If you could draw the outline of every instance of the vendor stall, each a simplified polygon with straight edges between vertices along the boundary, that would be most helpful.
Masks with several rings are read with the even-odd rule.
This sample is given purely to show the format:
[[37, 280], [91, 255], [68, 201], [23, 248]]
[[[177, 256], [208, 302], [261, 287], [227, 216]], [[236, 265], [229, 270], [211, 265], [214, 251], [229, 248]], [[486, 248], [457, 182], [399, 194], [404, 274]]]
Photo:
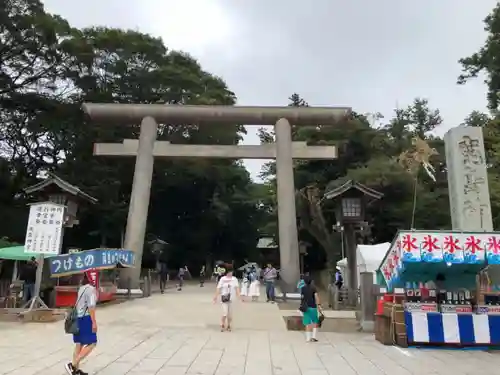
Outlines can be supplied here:
[[[481, 345], [491, 346], [500, 345], [500, 295], [498, 286], [489, 284], [486, 269], [500, 267], [500, 233], [450, 232], [400, 231], [392, 243], [377, 272], [379, 285], [387, 289], [388, 295], [395, 296], [391, 302], [387, 297], [382, 315], [392, 318], [391, 329], [396, 332], [395, 325], [404, 326], [405, 340], [408, 345], [420, 345], [424, 344], [464, 346]], [[397, 315], [393, 313], [397, 310], [405, 312]], [[402, 340], [394, 340], [401, 344]]]
[[86, 273], [89, 278], [98, 291], [98, 302], [105, 302], [114, 299], [117, 290], [116, 283], [117, 273], [116, 268], [132, 267], [135, 262], [135, 255], [131, 250], [113, 249], [93, 249], [70, 254], [61, 255], [49, 258], [51, 277], [59, 278], [56, 288], [56, 307], [66, 307], [73, 306], [76, 302], [78, 289], [82, 274]]

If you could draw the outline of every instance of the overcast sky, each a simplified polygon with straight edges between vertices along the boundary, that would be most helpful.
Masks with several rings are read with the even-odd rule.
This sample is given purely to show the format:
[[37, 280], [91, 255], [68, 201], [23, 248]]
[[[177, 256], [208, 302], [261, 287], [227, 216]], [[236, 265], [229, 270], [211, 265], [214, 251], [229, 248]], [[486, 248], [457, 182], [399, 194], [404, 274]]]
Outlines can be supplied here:
[[[485, 88], [480, 79], [463, 86], [456, 85], [456, 79], [461, 70], [457, 60], [476, 51], [485, 39], [482, 20], [495, 6], [497, 0], [421, 0], [417, 2], [405, 0], [176, 0], [44, 0], [47, 10], [59, 14], [78, 27], [97, 25], [135, 29], [162, 37], [168, 48], [185, 50], [199, 60], [205, 70], [223, 77], [242, 105], [287, 105], [287, 98], [296, 91], [312, 105], [347, 105], [361, 113], [380, 112], [389, 118], [395, 106], [404, 107], [417, 96], [427, 98], [432, 106], [440, 109], [445, 121], [440, 133], [461, 123], [465, 116], [473, 110], [485, 110]], [[251, 127], [244, 143], [258, 144], [255, 127]], [[247, 165], [255, 179], [262, 163], [249, 161]]]

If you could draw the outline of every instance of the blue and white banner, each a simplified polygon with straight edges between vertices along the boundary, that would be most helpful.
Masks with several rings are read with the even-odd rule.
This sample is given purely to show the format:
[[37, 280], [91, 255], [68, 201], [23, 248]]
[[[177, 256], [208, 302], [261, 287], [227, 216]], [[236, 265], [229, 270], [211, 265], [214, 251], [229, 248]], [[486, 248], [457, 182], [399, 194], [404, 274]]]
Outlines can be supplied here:
[[435, 313], [413, 312], [405, 312], [405, 320], [407, 331], [408, 342], [410, 345], [419, 343], [438, 344], [475, 345], [500, 345], [500, 316], [469, 314]]
[[133, 267], [135, 263], [135, 256], [134, 252], [130, 250], [114, 249], [95, 249], [75, 253], [56, 256], [48, 258], [47, 261], [49, 261], [51, 276], [56, 277], [64, 276], [81, 273], [91, 270], [96, 270], [113, 268], [117, 266], [128, 267]]

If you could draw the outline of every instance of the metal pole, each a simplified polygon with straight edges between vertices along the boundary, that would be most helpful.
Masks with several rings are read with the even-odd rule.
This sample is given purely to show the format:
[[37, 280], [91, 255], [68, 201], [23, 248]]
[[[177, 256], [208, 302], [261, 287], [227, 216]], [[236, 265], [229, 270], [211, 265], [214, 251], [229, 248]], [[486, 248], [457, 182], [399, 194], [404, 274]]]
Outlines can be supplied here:
[[342, 226], [340, 227], [341, 239], [341, 255], [342, 259], [345, 259], [345, 255], [344, 240], [344, 227]]
[[18, 261], [16, 261], [18, 260], [14, 261], [14, 266], [12, 276], [12, 283], [14, 283], [18, 278], [17, 279], [18, 273]]

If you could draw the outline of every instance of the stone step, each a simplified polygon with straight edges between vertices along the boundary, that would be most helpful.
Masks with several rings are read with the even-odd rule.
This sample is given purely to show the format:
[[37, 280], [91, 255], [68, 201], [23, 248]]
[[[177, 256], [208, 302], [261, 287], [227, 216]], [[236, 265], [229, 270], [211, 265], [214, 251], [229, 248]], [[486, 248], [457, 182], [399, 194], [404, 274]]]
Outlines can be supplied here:
[[[356, 311], [324, 311], [325, 319], [322, 324], [321, 331], [328, 332], [351, 333], [358, 332], [360, 328], [358, 320], [356, 318]], [[303, 331], [304, 327], [302, 323], [302, 316], [299, 310], [280, 310], [286, 326], [287, 330], [298, 331]]]
[[[359, 322], [355, 319], [337, 318], [325, 318], [321, 327], [321, 331], [324, 332], [348, 333], [352, 333], [359, 332], [360, 330]], [[282, 318], [284, 319], [287, 330], [292, 331], [304, 331], [304, 327], [302, 323], [302, 317], [298, 316], [286, 316]]]

